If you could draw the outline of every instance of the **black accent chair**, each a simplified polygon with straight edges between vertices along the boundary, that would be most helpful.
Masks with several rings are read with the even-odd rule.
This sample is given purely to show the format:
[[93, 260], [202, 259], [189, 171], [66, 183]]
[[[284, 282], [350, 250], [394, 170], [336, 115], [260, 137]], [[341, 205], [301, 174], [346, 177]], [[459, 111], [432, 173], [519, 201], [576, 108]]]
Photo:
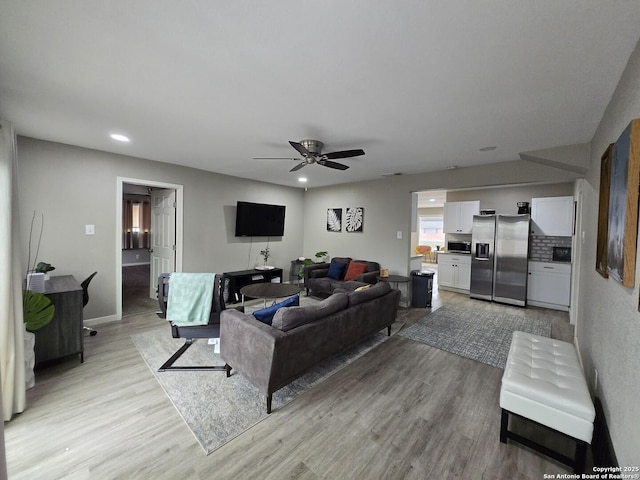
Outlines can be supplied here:
[[[82, 282], [81, 281], [81, 286], [83, 290], [83, 308], [88, 304], [89, 298], [88, 289], [89, 285], [93, 278], [98, 272], [94, 272]], [[97, 331], [94, 329], [89, 327], [83, 326], [83, 329], [88, 332], [91, 337], [97, 335]]]
[[[229, 287], [229, 279], [222, 274], [215, 274], [214, 287], [212, 305], [209, 321], [207, 325], [189, 326], [177, 326], [171, 323], [171, 333], [173, 338], [185, 338], [185, 343], [157, 370], [160, 372], [167, 370], [203, 370], [226, 371], [225, 366], [172, 366], [176, 361], [194, 342], [197, 339], [220, 338], [220, 313], [226, 308], [225, 299], [228, 295]], [[168, 297], [170, 282], [170, 273], [162, 273], [158, 279], [158, 301], [160, 309], [156, 314], [161, 318], [166, 318]], [[234, 308], [242, 312], [245, 310], [241, 306]]]

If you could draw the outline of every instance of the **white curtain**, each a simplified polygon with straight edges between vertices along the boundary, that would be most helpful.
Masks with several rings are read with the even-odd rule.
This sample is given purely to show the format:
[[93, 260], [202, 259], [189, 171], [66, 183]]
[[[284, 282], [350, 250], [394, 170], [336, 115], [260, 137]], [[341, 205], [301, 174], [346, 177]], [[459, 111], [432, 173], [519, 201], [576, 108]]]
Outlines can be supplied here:
[[2, 384], [2, 406], [4, 422], [10, 420], [13, 414], [21, 412], [25, 409], [25, 366], [24, 355], [22, 295], [22, 275], [18, 208], [17, 175], [17, 159], [15, 135], [11, 123], [0, 119], [0, 377]]

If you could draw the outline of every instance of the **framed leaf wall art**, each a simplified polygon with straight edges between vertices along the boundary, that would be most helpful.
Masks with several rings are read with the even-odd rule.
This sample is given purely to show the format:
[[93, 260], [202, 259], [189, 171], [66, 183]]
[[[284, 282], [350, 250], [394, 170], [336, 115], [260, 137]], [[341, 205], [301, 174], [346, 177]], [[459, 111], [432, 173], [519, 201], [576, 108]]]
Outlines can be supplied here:
[[329, 208], [327, 211], [327, 220], [326, 224], [328, 232], [341, 232], [342, 228], [342, 208]]
[[345, 230], [348, 232], [357, 232], [361, 233], [363, 231], [364, 209], [363, 207], [351, 207], [346, 209], [345, 224]]

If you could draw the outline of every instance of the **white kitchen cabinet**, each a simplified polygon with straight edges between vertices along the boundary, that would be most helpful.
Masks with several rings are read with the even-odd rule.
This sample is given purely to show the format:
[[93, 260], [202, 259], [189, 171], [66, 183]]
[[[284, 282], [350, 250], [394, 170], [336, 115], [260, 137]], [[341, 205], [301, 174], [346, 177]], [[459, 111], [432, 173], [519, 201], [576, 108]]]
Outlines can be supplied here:
[[438, 287], [445, 287], [445, 289], [459, 290], [468, 293], [470, 286], [470, 282], [471, 260], [470, 255], [442, 253], [438, 255]]
[[572, 236], [573, 230], [573, 219], [574, 205], [572, 196], [564, 196], [560, 197], [544, 197], [532, 199], [531, 218], [532, 235], [547, 236]]
[[444, 204], [443, 227], [444, 233], [472, 234], [473, 215], [478, 215], [480, 210], [480, 201], [465, 201], [463, 202], [447, 202]]
[[528, 262], [527, 302], [531, 305], [567, 311], [570, 305], [571, 277], [571, 264], [540, 262]]

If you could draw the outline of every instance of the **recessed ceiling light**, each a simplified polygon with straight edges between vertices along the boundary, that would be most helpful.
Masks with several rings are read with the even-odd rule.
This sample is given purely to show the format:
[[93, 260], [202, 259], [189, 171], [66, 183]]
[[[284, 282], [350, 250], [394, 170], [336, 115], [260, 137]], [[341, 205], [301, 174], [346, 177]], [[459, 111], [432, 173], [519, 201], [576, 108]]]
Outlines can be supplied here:
[[429, 202], [434, 202], [437, 200], [435, 198], [431, 198], [430, 197]]
[[479, 149], [479, 151], [484, 152], [495, 150], [498, 147], [494, 146], [486, 146], [488, 147], [483, 147]]
[[298, 180], [299, 182], [303, 183], [307, 182], [307, 178], [305, 177], [299, 177]]
[[130, 142], [130, 138], [122, 134], [114, 134], [116, 133], [110, 135], [110, 137], [114, 140], [119, 142], [126, 143]]

